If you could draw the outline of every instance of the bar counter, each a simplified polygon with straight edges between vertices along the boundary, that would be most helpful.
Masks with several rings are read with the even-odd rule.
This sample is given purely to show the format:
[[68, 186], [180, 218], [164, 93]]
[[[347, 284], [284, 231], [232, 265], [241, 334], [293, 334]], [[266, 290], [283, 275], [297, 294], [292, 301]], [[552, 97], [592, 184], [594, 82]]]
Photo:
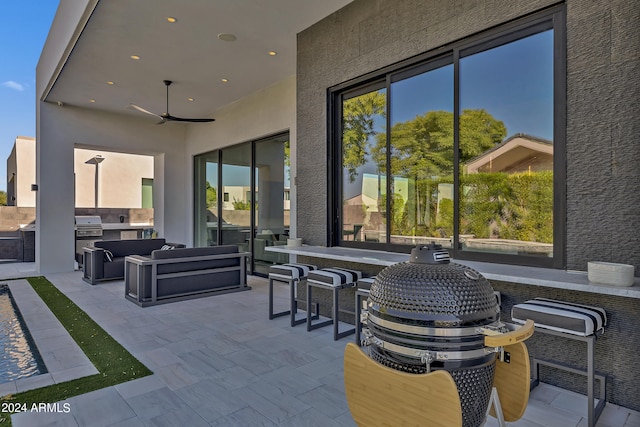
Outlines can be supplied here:
[[[478, 271], [491, 281], [497, 281], [553, 288], [640, 299], [640, 278], [636, 277], [633, 286], [628, 287], [607, 285], [590, 282], [586, 272], [500, 264], [459, 260], [452, 261], [472, 268]], [[313, 246], [301, 245], [303, 246], [271, 246], [266, 248], [267, 251], [340, 261], [381, 266], [388, 266], [409, 260], [409, 254], [352, 248]]]

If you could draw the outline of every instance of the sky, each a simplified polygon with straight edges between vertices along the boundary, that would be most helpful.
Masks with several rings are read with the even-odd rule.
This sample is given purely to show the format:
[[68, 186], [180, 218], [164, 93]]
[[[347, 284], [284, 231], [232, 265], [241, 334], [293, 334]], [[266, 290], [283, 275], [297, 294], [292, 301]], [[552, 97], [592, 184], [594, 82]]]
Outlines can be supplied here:
[[6, 191], [6, 162], [17, 136], [36, 137], [36, 131], [36, 66], [59, 2], [59, 0], [1, 0], [4, 21], [0, 28], [0, 190]]

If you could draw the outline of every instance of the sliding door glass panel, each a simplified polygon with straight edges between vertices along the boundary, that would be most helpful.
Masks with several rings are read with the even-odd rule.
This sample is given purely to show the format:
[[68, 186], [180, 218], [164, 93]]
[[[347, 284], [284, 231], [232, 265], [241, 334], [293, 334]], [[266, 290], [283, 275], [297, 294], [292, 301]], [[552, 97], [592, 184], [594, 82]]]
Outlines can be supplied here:
[[222, 180], [221, 184], [222, 200], [221, 225], [221, 243], [238, 245], [240, 251], [248, 251], [249, 247], [248, 243], [251, 229], [251, 143], [244, 143], [222, 150]]
[[553, 77], [553, 30], [548, 30], [487, 50], [460, 58], [460, 118], [459, 123], [460, 159], [460, 236], [461, 248], [466, 251], [486, 252], [547, 257], [553, 257], [553, 130], [554, 126]]
[[268, 251], [265, 249], [271, 246], [285, 245], [288, 237], [290, 213], [288, 203], [285, 209], [285, 189], [290, 189], [288, 151], [289, 141], [288, 134], [284, 134], [255, 142], [255, 186], [254, 190], [255, 198], [255, 229], [253, 245], [254, 251], [254, 272], [268, 274], [268, 266], [277, 263], [283, 263], [288, 262], [288, 255]]
[[195, 177], [194, 182], [194, 187], [195, 191], [194, 198], [194, 247], [212, 246], [217, 245], [218, 237], [218, 166], [218, 151], [213, 151], [195, 157], [194, 166]]
[[449, 64], [392, 83], [390, 91], [390, 117], [391, 121], [390, 140], [391, 209], [387, 219], [390, 224], [390, 244], [425, 244], [434, 241], [446, 247], [451, 247], [451, 237], [453, 233], [453, 180], [454, 148], [453, 65]]
[[345, 98], [342, 103], [342, 133], [341, 137], [342, 177], [342, 240], [381, 242], [387, 242], [386, 227], [386, 112], [386, 89], [380, 89]]

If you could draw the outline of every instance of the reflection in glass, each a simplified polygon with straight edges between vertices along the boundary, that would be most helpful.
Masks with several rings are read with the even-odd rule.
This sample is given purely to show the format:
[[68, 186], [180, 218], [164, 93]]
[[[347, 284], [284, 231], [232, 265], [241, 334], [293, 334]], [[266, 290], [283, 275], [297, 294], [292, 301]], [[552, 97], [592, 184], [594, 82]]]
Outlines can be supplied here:
[[461, 110], [459, 127], [460, 141], [460, 240], [463, 250], [553, 257], [553, 32], [549, 30], [460, 59], [460, 106]]
[[288, 255], [266, 251], [267, 247], [277, 245], [285, 245], [289, 234], [290, 216], [290, 202], [284, 199], [290, 189], [289, 156], [289, 134], [284, 134], [256, 142], [255, 147], [255, 186], [254, 190], [255, 198], [255, 231], [253, 243], [255, 272], [268, 274], [268, 269], [271, 264], [288, 262]]
[[391, 243], [414, 245], [434, 241], [450, 248], [453, 231], [453, 88], [453, 64], [442, 67], [392, 83], [390, 92], [391, 118], [390, 144], [391, 158], [390, 168], [392, 183], [391, 213], [387, 216], [391, 232]]
[[218, 151], [214, 151], [196, 157], [194, 166], [195, 176], [195, 202], [194, 211], [195, 215], [194, 228], [194, 247], [213, 246], [217, 245], [218, 237], [218, 208], [217, 199], [218, 177]]
[[247, 251], [251, 224], [251, 166], [251, 143], [244, 143], [222, 150], [222, 184], [221, 188], [224, 195], [222, 205], [221, 243], [226, 245], [230, 244], [237, 245], [240, 251]]
[[385, 141], [385, 118], [386, 90], [382, 89], [345, 99], [342, 104], [342, 168], [343, 172], [342, 183], [343, 198], [342, 217], [342, 240], [386, 242], [386, 221], [385, 217], [386, 197], [386, 156], [384, 147], [380, 148], [376, 141]]

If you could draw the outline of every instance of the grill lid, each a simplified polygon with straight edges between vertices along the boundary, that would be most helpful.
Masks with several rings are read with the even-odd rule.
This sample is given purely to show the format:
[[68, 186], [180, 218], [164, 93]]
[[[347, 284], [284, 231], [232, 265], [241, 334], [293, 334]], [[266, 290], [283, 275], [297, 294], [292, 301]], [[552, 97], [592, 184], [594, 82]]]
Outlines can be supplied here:
[[387, 267], [380, 272], [372, 286], [369, 297], [369, 312], [388, 320], [397, 320], [423, 326], [448, 327], [460, 327], [487, 324], [497, 321], [499, 311], [491, 285], [480, 273], [466, 266], [450, 262], [448, 253], [440, 245], [431, 244], [413, 249], [410, 261]]
[[96, 215], [94, 216], [86, 215], [88, 216], [83, 216], [77, 215], [79, 216], [75, 216], [75, 223], [78, 228], [102, 228], [102, 224], [101, 217]]

